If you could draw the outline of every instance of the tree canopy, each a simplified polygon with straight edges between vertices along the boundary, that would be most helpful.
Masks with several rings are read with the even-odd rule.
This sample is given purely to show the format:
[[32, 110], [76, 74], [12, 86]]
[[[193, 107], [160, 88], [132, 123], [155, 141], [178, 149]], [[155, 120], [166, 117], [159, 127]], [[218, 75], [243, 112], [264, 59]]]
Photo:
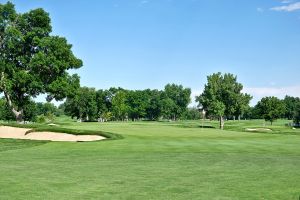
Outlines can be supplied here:
[[295, 108], [294, 114], [293, 117], [294, 123], [298, 126], [300, 126], [300, 102], [298, 102]]
[[[142, 119], [153, 120], [157, 120], [162, 117], [165, 119], [177, 120], [183, 117], [187, 109], [190, 99], [191, 90], [180, 85], [168, 84], [163, 91], [146, 89], [147, 90], [128, 90], [121, 88], [111, 88], [108, 90], [100, 90], [96, 91], [95, 89], [83, 87], [78, 90], [73, 97], [69, 97], [64, 104], [65, 113], [73, 117], [89, 121], [98, 119], [99, 121], [118, 120], [124, 121], [125, 120], [131, 120], [133, 121]], [[84, 119], [88, 115], [88, 119]], [[195, 114], [189, 116], [196, 116]], [[89, 110], [90, 114], [87, 114]]]
[[12, 3], [9, 2], [5, 4], [0, 4], [0, 92], [4, 94], [10, 108], [18, 120], [22, 120], [25, 106], [30, 103], [30, 99], [40, 94], [46, 93], [49, 101], [53, 99], [61, 100], [68, 96], [72, 95], [76, 91], [79, 86], [79, 78], [77, 74], [70, 75], [67, 70], [72, 69], [76, 69], [82, 66], [82, 61], [75, 57], [71, 49], [72, 45], [68, 44], [65, 38], [51, 35], [52, 29], [49, 14], [42, 9], [35, 9], [25, 13], [17, 13]]
[[286, 96], [285, 97], [283, 101], [283, 102], [285, 106], [285, 110], [284, 117], [290, 120], [292, 120], [294, 117], [295, 112], [297, 108], [298, 104], [300, 104], [300, 99], [298, 97]]
[[237, 82], [237, 77], [230, 73], [226, 73], [223, 75], [220, 73], [215, 73], [207, 77], [207, 84], [205, 85], [203, 93], [195, 99], [199, 104], [200, 108], [205, 110], [209, 116], [214, 117], [218, 117], [220, 121], [220, 128], [223, 129], [224, 123], [224, 115], [228, 118], [233, 117], [233, 118], [238, 117], [243, 114], [249, 104], [252, 97], [248, 94], [242, 93], [243, 85]]
[[258, 102], [256, 106], [258, 110], [260, 116], [267, 121], [271, 121], [271, 125], [275, 120], [279, 118], [284, 114], [285, 110], [284, 102], [276, 97], [272, 96], [273, 97], [265, 97], [261, 99], [262, 100]]

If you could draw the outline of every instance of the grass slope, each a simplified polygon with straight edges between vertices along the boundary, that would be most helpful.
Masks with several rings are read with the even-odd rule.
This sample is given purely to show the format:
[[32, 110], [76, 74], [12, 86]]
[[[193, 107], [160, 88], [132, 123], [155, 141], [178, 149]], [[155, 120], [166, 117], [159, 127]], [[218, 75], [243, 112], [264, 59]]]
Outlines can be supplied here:
[[[261, 126], [262, 121], [234, 122], [227, 122], [228, 130], [221, 131], [213, 128], [201, 128], [202, 122], [182, 122], [174, 123], [152, 122], [120, 123], [76, 123], [65, 120], [60, 124], [62, 128], [116, 133], [124, 136], [124, 140], [111, 140], [106, 142], [78, 143], [50, 142], [42, 144], [19, 148], [17, 143], [15, 150], [0, 151], [0, 199], [7, 199], [165, 199], [277, 199], [298, 199], [300, 194], [300, 144], [299, 130], [292, 130], [294, 134], [285, 134], [284, 130], [290, 132], [291, 130], [282, 126], [284, 122], [280, 121], [274, 125], [274, 129], [280, 129], [282, 134], [244, 132], [245, 127]], [[0, 140], [0, 147], [6, 144], [8, 140]], [[208, 127], [217, 125], [206, 122]]]

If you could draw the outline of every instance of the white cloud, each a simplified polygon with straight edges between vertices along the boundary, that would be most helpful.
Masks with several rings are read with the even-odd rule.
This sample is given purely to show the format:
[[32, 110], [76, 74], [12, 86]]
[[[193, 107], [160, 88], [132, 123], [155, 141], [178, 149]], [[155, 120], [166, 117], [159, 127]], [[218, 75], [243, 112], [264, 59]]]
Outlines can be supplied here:
[[[282, 99], [287, 95], [295, 97], [300, 97], [300, 85], [295, 85], [297, 86], [279, 87], [272, 86], [270, 87], [245, 87], [242, 92], [250, 94], [253, 98], [250, 104], [253, 106], [264, 97], [270, 96], [274, 96], [279, 98]], [[198, 105], [195, 101], [195, 97], [200, 95], [203, 91], [203, 89], [197, 90], [193, 90], [192, 88], [192, 92], [191, 96], [192, 100], [189, 106], [190, 107], [195, 107]]]
[[299, 86], [297, 85], [298, 86], [279, 87], [262, 87], [244, 88], [243, 92], [245, 92], [253, 96], [253, 100], [252, 100], [251, 104], [254, 105], [262, 98], [268, 96], [275, 96], [282, 99], [283, 98], [287, 95], [296, 97], [300, 97], [300, 84]]
[[[290, 12], [295, 11], [300, 9], [300, 2], [294, 2], [296, 3], [292, 3], [288, 5], [275, 7], [271, 8], [271, 10], [276, 11], [283, 11]], [[286, 2], [288, 1], [284, 1], [282, 3]]]

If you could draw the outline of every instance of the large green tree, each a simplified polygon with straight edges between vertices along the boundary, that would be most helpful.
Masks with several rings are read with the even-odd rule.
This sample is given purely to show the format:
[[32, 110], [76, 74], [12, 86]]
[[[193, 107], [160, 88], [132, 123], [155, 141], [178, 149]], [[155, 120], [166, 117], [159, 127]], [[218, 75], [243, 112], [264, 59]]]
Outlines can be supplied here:
[[261, 99], [262, 100], [257, 103], [256, 107], [259, 113], [259, 115], [267, 121], [270, 121], [272, 126], [274, 121], [281, 117], [284, 114], [285, 110], [284, 102], [276, 97], [272, 97], [274, 96], [270, 97], [265, 97]]
[[199, 103], [199, 107], [207, 111], [207, 114], [211, 116], [218, 117], [220, 122], [220, 128], [223, 129], [224, 127], [224, 116], [228, 117], [227, 118], [241, 115], [247, 108], [252, 97], [248, 94], [242, 93], [243, 85], [237, 81], [237, 77], [230, 73], [226, 73], [223, 75], [219, 72], [220, 73], [215, 73], [207, 77], [207, 84], [206, 84], [203, 92], [200, 96], [196, 97], [196, 101]]
[[82, 61], [74, 56], [71, 49], [72, 45], [68, 44], [65, 38], [51, 35], [52, 29], [49, 14], [42, 9], [35, 9], [25, 13], [17, 13], [13, 4], [9, 2], [5, 4], [0, 4], [0, 92], [4, 94], [10, 108], [18, 121], [23, 120], [24, 108], [30, 101], [31, 97], [36, 97], [37, 95], [46, 93], [49, 101], [53, 99], [61, 100], [68, 96], [73, 94], [79, 86], [79, 77], [76, 75], [69, 75], [67, 70], [82, 67]]

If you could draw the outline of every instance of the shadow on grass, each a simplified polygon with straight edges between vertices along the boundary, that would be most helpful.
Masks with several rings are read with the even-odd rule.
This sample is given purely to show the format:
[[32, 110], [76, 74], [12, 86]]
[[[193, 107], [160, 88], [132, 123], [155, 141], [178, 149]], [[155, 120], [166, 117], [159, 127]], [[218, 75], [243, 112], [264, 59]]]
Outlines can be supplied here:
[[12, 150], [20, 149], [29, 148], [46, 144], [49, 141], [40, 141], [26, 140], [8, 139], [0, 139], [0, 152], [2, 152]]

